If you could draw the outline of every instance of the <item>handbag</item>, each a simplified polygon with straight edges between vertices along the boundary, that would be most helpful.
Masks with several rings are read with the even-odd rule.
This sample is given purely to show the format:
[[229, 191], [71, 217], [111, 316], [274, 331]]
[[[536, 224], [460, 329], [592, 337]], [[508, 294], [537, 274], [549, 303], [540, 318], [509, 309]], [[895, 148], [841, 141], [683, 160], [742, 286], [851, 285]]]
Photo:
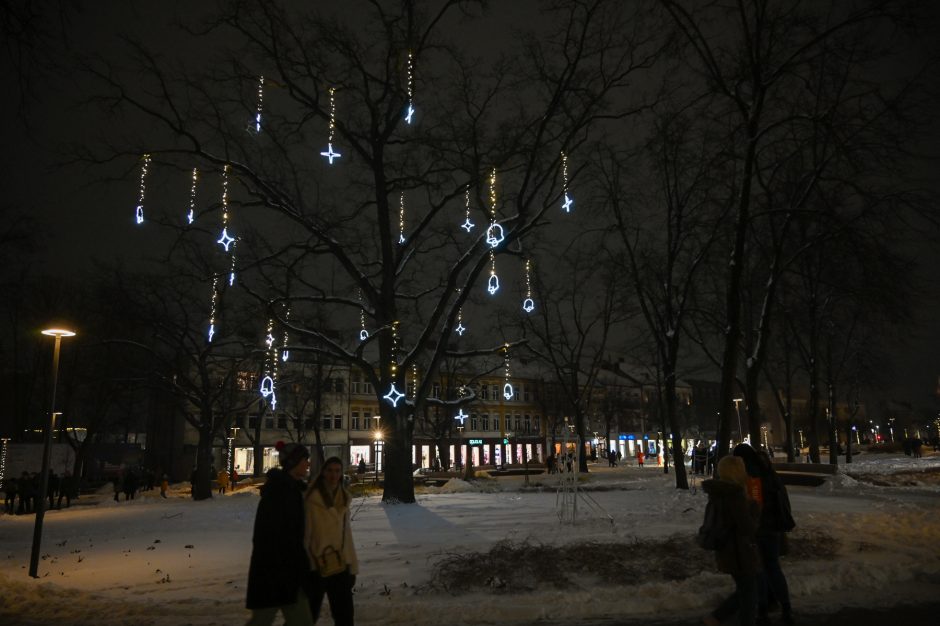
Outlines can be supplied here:
[[329, 577], [341, 573], [346, 570], [346, 564], [343, 555], [345, 540], [346, 520], [344, 515], [343, 524], [342, 537], [342, 542], [340, 550], [328, 545], [319, 555], [315, 556], [316, 565], [319, 575], [323, 577]]

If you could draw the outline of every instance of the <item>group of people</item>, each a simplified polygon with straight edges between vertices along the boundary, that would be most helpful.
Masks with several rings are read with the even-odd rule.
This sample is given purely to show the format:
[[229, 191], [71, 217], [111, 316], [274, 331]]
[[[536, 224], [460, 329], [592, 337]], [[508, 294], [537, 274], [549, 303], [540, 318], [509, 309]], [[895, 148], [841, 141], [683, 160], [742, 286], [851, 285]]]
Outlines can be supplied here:
[[717, 569], [732, 576], [736, 589], [719, 607], [702, 619], [705, 626], [717, 626], [737, 613], [740, 626], [770, 624], [768, 614], [773, 606], [779, 606], [783, 624], [793, 624], [788, 585], [779, 560], [786, 547], [786, 533], [795, 527], [785, 486], [774, 470], [766, 452], [741, 443], [734, 449], [733, 454], [719, 459], [716, 478], [703, 481], [702, 487], [709, 497], [709, 506], [715, 509], [715, 515], [706, 510], [706, 524], [716, 524], [716, 535], [724, 539], [709, 547], [716, 550]]
[[[32, 513], [36, 512], [39, 505], [39, 499], [43, 497], [41, 493], [41, 475], [37, 472], [31, 472], [23, 471], [19, 478], [9, 477], [3, 479], [4, 501], [4, 509], [6, 513], [19, 515]], [[78, 482], [67, 469], [61, 477], [54, 470], [50, 470], [46, 492], [49, 502], [47, 509], [61, 508], [64, 498], [66, 507], [70, 507], [71, 500], [78, 497]]]
[[692, 450], [691, 467], [693, 474], [702, 475], [711, 474], [714, 467], [715, 452], [715, 444], [708, 448], [705, 443], [700, 441]]
[[309, 451], [301, 444], [277, 442], [279, 466], [267, 473], [256, 515], [253, 536], [253, 546], [249, 569], [246, 606], [253, 612], [247, 626], [264, 626], [272, 624], [278, 612], [282, 613], [285, 626], [309, 625], [317, 622], [324, 596], [328, 598], [334, 623], [338, 626], [354, 624], [353, 589], [358, 571], [358, 562], [350, 526], [351, 495], [344, 485], [342, 461], [337, 457], [327, 459], [314, 480], [307, 483], [310, 466]]

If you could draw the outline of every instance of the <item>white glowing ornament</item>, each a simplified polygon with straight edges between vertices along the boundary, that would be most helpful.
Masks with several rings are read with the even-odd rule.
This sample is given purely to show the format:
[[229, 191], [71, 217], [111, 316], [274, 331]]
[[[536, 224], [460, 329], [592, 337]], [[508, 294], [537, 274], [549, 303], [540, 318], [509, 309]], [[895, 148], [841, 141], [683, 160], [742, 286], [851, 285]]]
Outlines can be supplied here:
[[274, 338], [270, 331], [269, 332], [265, 339], [267, 347], [270, 348], [272, 347], [274, 340]]
[[562, 162], [563, 184], [563, 191], [564, 199], [562, 206], [566, 213], [570, 213], [572, 207], [575, 201], [568, 195], [568, 180], [567, 155], [563, 152], [561, 152]]
[[457, 415], [454, 416], [454, 419], [460, 421], [461, 425], [464, 425], [466, 420], [469, 416], [470, 415], [465, 414], [463, 410], [463, 408], [460, 408]]
[[462, 306], [458, 311], [458, 323], [454, 330], [461, 336], [465, 333], [467, 329], [462, 323]]
[[535, 304], [532, 298], [532, 294], [530, 273], [531, 267], [530, 260], [526, 258], [525, 269], [525, 275], [527, 291], [525, 300], [522, 305], [523, 310], [527, 313], [531, 313], [535, 309]]
[[470, 216], [470, 198], [469, 185], [465, 191], [465, 199], [466, 217], [465, 222], [461, 224], [461, 228], [465, 229], [469, 234], [476, 225], [471, 221]]
[[405, 118], [406, 123], [410, 125], [412, 123], [415, 110], [413, 104], [413, 56], [411, 51], [408, 52], [407, 67], [407, 87], [408, 103]]
[[514, 392], [513, 386], [508, 382], [503, 385], [503, 394], [505, 399], [508, 400], [512, 399]]
[[267, 399], [272, 409], [276, 409], [276, 389], [278, 374], [277, 368], [278, 364], [278, 356], [273, 333], [274, 327], [274, 322], [273, 318], [269, 318], [266, 328], [266, 334], [264, 340], [266, 345], [264, 365], [264, 376], [261, 381], [259, 391], [262, 397]]
[[189, 208], [186, 216], [188, 224], [193, 224], [195, 217], [195, 211], [196, 193], [198, 178], [198, 169], [194, 167], [192, 173], [192, 179], [190, 197]]
[[387, 394], [383, 396], [383, 399], [387, 400], [393, 407], [397, 407], [397, 403], [406, 395], [396, 389], [394, 381], [390, 384], [390, 388]]
[[247, 130], [250, 132], [257, 134], [261, 132], [261, 126], [263, 106], [264, 80], [264, 76], [259, 76], [257, 95], [256, 113], [253, 122], [249, 123]]
[[217, 243], [221, 244], [225, 251], [228, 252], [230, 249], [231, 244], [236, 240], [227, 233], [227, 228], [223, 228], [223, 230], [219, 240], [217, 240]]
[[288, 343], [288, 332], [286, 328], [286, 324], [289, 320], [291, 311], [289, 305], [286, 310], [285, 317], [285, 328], [283, 336], [282, 345], [281, 359], [282, 363], [288, 361], [289, 356]]
[[490, 276], [488, 281], [487, 290], [492, 296], [498, 291], [500, 286], [498, 277], [496, 273], [495, 255], [492, 249], [490, 253], [491, 257], [491, 269]]
[[360, 341], [365, 341], [368, 339], [369, 335], [368, 331], [364, 329], [361, 329], [359, 335]]
[[262, 396], [266, 398], [274, 393], [274, 382], [271, 376], [265, 376], [262, 380], [260, 386], [260, 392]]
[[328, 148], [324, 151], [320, 153], [320, 155], [326, 157], [330, 165], [332, 165], [334, 159], [339, 159], [342, 155], [339, 153], [334, 151], [332, 144], [335, 132], [335, 88], [331, 86], [329, 90], [330, 102], [330, 115], [328, 141]]
[[138, 205], [136, 206], [135, 219], [137, 224], [142, 224], [144, 220], [144, 205], [146, 186], [146, 179], [151, 159], [150, 154], [144, 154], [142, 157], [140, 183]]

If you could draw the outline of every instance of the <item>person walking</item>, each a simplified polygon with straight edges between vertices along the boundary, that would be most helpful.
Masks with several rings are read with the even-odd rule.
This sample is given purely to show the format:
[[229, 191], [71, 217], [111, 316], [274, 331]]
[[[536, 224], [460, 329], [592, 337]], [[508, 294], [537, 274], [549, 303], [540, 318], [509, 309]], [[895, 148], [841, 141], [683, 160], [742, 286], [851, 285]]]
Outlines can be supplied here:
[[4, 509], [6, 513], [11, 515], [15, 513], [15, 506], [17, 494], [17, 478], [10, 476], [5, 476], [3, 482], [5, 496]]
[[760, 556], [763, 569], [758, 581], [758, 623], [769, 623], [767, 616], [772, 599], [778, 603], [781, 609], [781, 621], [787, 625], [794, 624], [787, 581], [780, 564], [780, 557], [785, 544], [784, 533], [791, 531], [795, 525], [786, 488], [765, 453], [745, 443], [734, 447], [733, 454], [743, 460], [748, 477], [748, 497], [760, 504], [760, 515], [756, 538], [756, 543]]
[[162, 498], [166, 499], [169, 486], [169, 482], [168, 475], [164, 473], [161, 480], [160, 485], [160, 494]]
[[315, 623], [319, 615], [324, 594], [328, 597], [333, 621], [336, 626], [352, 626], [354, 622], [354, 610], [352, 592], [358, 572], [358, 561], [354, 546], [350, 524], [350, 509], [351, 496], [343, 484], [343, 462], [337, 457], [330, 457], [324, 464], [317, 477], [308, 488], [305, 497], [305, 543], [308, 556], [313, 567], [313, 589], [310, 599], [310, 608]]
[[268, 470], [265, 483], [260, 490], [261, 497], [257, 509], [252, 539], [253, 545], [248, 574], [246, 607], [253, 612], [246, 626], [267, 626], [272, 624], [279, 611], [283, 614], [285, 626], [304, 626], [313, 624], [308, 597], [311, 582], [310, 565], [304, 543], [305, 524], [304, 515], [304, 500], [305, 480], [310, 469], [309, 452], [305, 446], [295, 443], [277, 442], [280, 468]]
[[636, 456], [638, 467], [643, 467], [644, 463], [644, 453], [642, 447], [642, 445], [638, 445], [637, 448]]
[[720, 626], [721, 622], [737, 613], [739, 626], [754, 626], [757, 612], [758, 576], [760, 569], [760, 560], [756, 544], [756, 535], [760, 511], [757, 503], [746, 496], [747, 476], [743, 460], [736, 456], [725, 456], [718, 462], [718, 478], [703, 480], [702, 487], [709, 499], [709, 504], [717, 509], [717, 535], [724, 537], [724, 541], [715, 547], [717, 569], [732, 576], [736, 590], [711, 613], [703, 618], [704, 626]]
[[225, 494], [229, 484], [229, 473], [225, 470], [220, 470], [217, 475], [218, 491], [221, 496]]
[[66, 501], [66, 508], [69, 508], [72, 499], [77, 498], [78, 492], [78, 481], [77, 477], [73, 477], [70, 470], [66, 470], [64, 474], [60, 479], [58, 497], [57, 508], [61, 509], [63, 497]]

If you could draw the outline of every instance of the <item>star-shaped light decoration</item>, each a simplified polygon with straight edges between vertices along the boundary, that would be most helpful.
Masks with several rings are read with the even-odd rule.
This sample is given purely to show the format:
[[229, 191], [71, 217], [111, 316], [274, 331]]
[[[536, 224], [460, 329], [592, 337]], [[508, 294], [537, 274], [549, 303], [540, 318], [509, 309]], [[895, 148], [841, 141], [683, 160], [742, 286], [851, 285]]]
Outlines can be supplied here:
[[221, 244], [226, 252], [228, 252], [231, 244], [236, 240], [227, 233], [227, 228], [224, 228], [221, 236], [217, 243]]
[[468, 233], [475, 227], [475, 224], [471, 222], [470, 218], [468, 216], [465, 221], [461, 226], [461, 228], [465, 229]]
[[331, 143], [328, 143], [328, 147], [326, 151], [321, 152], [320, 155], [326, 157], [328, 160], [330, 165], [332, 165], [334, 158], [340, 158], [342, 155], [339, 153], [334, 151]]
[[570, 213], [572, 207], [574, 203], [573, 199], [565, 192], [564, 201], [561, 206], [566, 212]]
[[265, 341], [268, 348], [269, 348], [273, 345], [274, 339], [273, 335], [270, 332], [266, 337]]
[[507, 382], [503, 387], [503, 395], [506, 400], [511, 400], [514, 395], [514, 390], [512, 384]]
[[469, 416], [468, 415], [464, 413], [463, 408], [460, 408], [459, 412], [458, 413], [454, 418], [455, 420], [459, 420], [462, 426], [463, 425], [464, 425], [466, 420]]
[[402, 393], [397, 390], [393, 381], [390, 385], [390, 388], [387, 394], [382, 398], [389, 402], [393, 407], [397, 407], [397, 403], [406, 395]]
[[459, 322], [457, 327], [454, 329], [457, 334], [461, 336], [466, 332], [467, 328], [462, 325], [463, 324]]
[[534, 310], [535, 306], [533, 299], [529, 298], [526, 298], [522, 306], [523, 310], [528, 313], [530, 313]]

